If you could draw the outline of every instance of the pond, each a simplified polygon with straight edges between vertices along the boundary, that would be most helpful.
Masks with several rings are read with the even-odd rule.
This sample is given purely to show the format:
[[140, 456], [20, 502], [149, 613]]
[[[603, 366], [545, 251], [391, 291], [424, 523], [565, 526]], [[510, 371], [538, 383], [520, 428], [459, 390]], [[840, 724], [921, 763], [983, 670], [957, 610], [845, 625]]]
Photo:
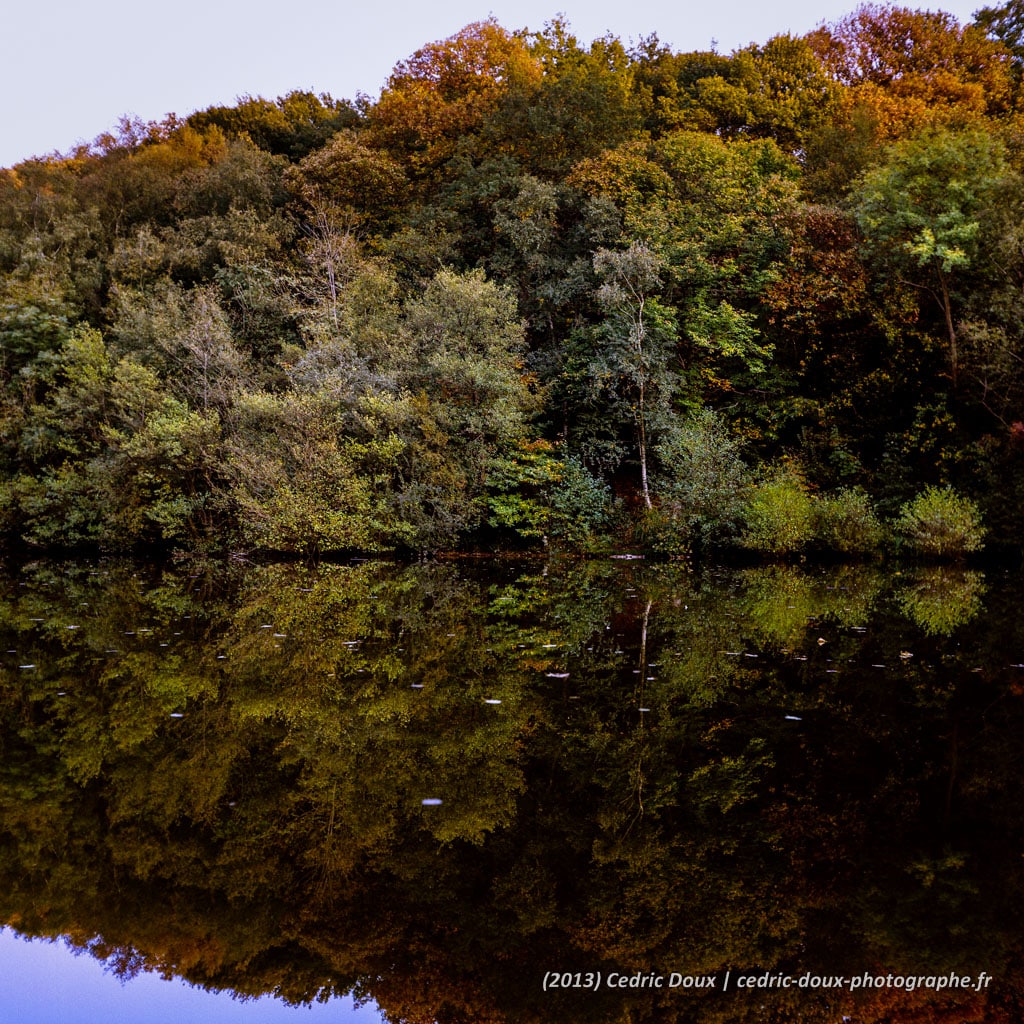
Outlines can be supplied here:
[[38, 969], [65, 977], [101, 961], [118, 992], [146, 983], [147, 1020], [156, 1021], [162, 993], [233, 1002], [177, 1011], [177, 1019], [452, 1022], [746, 1022], [1019, 1021], [1024, 941], [1024, 629], [1020, 575], [967, 569], [865, 566], [720, 568], [614, 560], [519, 562], [486, 559], [417, 564], [252, 565], [241, 562], [9, 561], [0, 580], [0, 891], [5, 991], [36, 969], [13, 954], [61, 955], [62, 946], [25, 944], [13, 936], [56, 938], [84, 954]]

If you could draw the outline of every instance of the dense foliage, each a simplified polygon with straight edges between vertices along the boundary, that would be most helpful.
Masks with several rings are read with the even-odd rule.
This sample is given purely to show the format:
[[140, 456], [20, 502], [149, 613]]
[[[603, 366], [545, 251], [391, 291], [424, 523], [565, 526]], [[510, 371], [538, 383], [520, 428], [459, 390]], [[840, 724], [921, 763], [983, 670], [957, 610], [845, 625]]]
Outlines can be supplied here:
[[257, 97], [154, 124], [127, 122], [91, 145], [0, 171], [0, 533], [37, 546], [247, 546], [288, 552], [432, 550], [460, 545], [590, 547], [613, 540], [673, 551], [731, 543], [762, 551], [873, 550], [895, 536], [900, 511], [926, 492], [974, 502], [989, 546], [1019, 545], [1024, 515], [1024, 154], [1020, 0], [961, 24], [947, 14], [869, 5], [805, 37], [778, 36], [732, 53], [673, 53], [653, 36], [630, 48], [610, 36], [583, 46], [558, 19], [539, 32], [509, 32], [492, 20], [472, 25], [400, 62], [377, 100], [351, 103], [299, 91], [273, 101]]

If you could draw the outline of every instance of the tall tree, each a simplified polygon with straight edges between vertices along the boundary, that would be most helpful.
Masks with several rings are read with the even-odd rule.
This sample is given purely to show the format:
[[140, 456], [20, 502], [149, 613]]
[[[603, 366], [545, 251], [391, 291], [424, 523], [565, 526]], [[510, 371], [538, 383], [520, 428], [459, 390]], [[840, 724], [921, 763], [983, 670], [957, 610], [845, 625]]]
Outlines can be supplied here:
[[1019, 0], [1010, 0], [999, 6], [985, 7], [975, 12], [974, 24], [983, 30], [989, 37], [998, 41], [1010, 55], [1015, 71], [1019, 76], [1024, 59], [1024, 4]]
[[539, 81], [541, 73], [537, 60], [531, 56], [524, 41], [501, 27], [493, 19], [470, 25], [446, 40], [427, 45], [396, 66], [378, 102], [369, 111], [366, 135], [371, 145], [380, 147], [408, 166], [415, 177], [426, 176], [452, 156], [461, 140], [479, 128], [487, 115], [495, 109], [504, 93], [514, 84]]
[[752, 45], [735, 52], [717, 73], [698, 79], [691, 88], [684, 107], [680, 111], [680, 127], [690, 127], [712, 132], [727, 138], [773, 138], [785, 151], [796, 154], [803, 151], [810, 136], [835, 113], [840, 91], [806, 40], [779, 34], [763, 45]]
[[943, 131], [926, 133], [891, 147], [882, 163], [863, 177], [854, 211], [869, 248], [909, 282], [933, 295], [941, 308], [948, 346], [950, 372], [954, 389], [957, 384], [959, 361], [953, 286], [956, 275], [972, 265], [981, 243], [982, 218], [1005, 174], [1005, 147], [990, 135], [977, 130], [953, 133]]
[[634, 242], [626, 251], [599, 250], [594, 257], [595, 271], [602, 282], [596, 297], [605, 319], [595, 329], [595, 340], [599, 343], [590, 368], [595, 381], [615, 403], [628, 410], [628, 417], [632, 422], [639, 465], [641, 493], [645, 507], [651, 509], [650, 466], [651, 450], [659, 429], [664, 427], [679, 382], [675, 348], [678, 337], [673, 311], [658, 301], [662, 263], [655, 253], [643, 243]]
[[361, 120], [361, 112], [354, 102], [336, 100], [327, 93], [317, 95], [311, 92], [295, 90], [273, 101], [260, 97], [241, 97], [233, 107], [214, 106], [192, 114], [187, 121], [188, 125], [200, 131], [216, 126], [230, 136], [246, 138], [263, 150], [298, 160], [320, 147], [337, 131], [355, 126]]

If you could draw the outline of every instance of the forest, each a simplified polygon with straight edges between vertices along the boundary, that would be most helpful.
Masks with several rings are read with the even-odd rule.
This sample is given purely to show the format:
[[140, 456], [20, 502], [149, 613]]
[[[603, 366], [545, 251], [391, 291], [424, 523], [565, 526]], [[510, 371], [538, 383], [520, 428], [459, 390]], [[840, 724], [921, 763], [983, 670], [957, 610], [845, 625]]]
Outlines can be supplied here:
[[91, 144], [0, 170], [0, 536], [34, 549], [257, 551], [301, 555], [468, 550], [640, 550], [671, 556], [732, 550], [757, 556], [1022, 553], [1024, 483], [1024, 2], [1014, 0], [962, 24], [949, 14], [869, 4], [801, 38], [783, 34], [732, 52], [674, 52], [652, 35], [630, 45], [610, 36], [583, 45], [560, 18], [533, 32], [481, 21], [400, 61], [377, 99], [296, 92], [271, 100], [255, 96], [151, 124], [129, 119]]

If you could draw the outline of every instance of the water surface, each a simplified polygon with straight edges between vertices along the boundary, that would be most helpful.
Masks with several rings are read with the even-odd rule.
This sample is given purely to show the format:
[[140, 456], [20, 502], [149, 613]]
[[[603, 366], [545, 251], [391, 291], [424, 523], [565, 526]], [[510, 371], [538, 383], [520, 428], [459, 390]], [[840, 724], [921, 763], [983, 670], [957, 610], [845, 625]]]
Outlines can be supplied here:
[[[64, 936], [125, 978], [152, 971], [205, 989], [296, 1004], [348, 995], [373, 1001], [391, 1021], [811, 1021], [1013, 1021], [1021, 1018], [1024, 643], [1020, 578], [966, 570], [863, 567], [716, 569], [620, 562], [486, 563], [249, 566], [235, 562], [154, 566], [127, 562], [9, 564], [0, 585], [0, 921], [28, 936]], [[736, 988], [736, 978], [981, 977], [992, 979], [978, 988]], [[713, 987], [654, 987], [672, 975], [714, 981]], [[581, 979], [580, 987], [551, 988], [551, 975]], [[639, 979], [633, 987], [608, 986], [611, 975]]]

